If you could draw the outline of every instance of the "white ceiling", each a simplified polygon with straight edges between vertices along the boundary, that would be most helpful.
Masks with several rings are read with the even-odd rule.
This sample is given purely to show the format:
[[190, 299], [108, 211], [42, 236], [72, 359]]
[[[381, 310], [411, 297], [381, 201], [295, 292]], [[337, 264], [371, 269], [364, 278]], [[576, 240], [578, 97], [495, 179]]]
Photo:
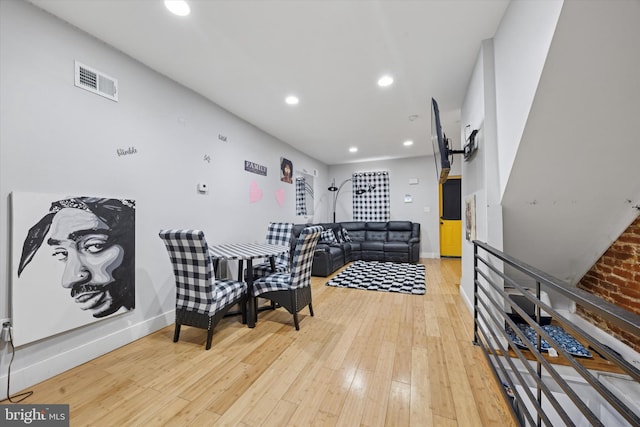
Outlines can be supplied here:
[[[29, 0], [30, 2], [72, 24], [201, 95], [259, 128], [328, 165], [432, 154], [430, 139], [430, 97], [438, 101], [445, 132], [452, 138], [454, 147], [459, 148], [459, 111], [482, 40], [493, 37], [509, 0], [425, 0], [421, 1], [313, 0], [190, 0], [191, 15], [181, 18], [168, 13], [161, 0]], [[376, 83], [383, 73], [394, 75], [394, 85], [380, 89]], [[298, 95], [300, 102], [297, 106], [285, 105], [284, 98], [290, 94]], [[409, 138], [415, 144], [408, 148], [401, 143]], [[347, 152], [350, 145], [360, 148], [356, 154]]]

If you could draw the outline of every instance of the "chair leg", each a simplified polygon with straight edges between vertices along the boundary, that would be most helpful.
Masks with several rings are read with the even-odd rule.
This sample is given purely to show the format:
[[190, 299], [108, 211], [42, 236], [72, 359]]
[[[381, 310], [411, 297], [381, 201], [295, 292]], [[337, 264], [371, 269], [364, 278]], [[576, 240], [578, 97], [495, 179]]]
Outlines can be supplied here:
[[211, 347], [213, 332], [213, 328], [209, 329], [208, 329], [206, 345], [206, 350], [209, 350]]
[[312, 304], [312, 303], [307, 304], [309, 305], [310, 314], [313, 318], [314, 314]]
[[253, 297], [253, 306], [254, 310], [253, 313], [249, 313], [252, 314], [254, 316], [253, 321], [254, 319], [254, 324], [258, 322], [258, 297]]
[[299, 330], [299, 325], [298, 314], [296, 311], [293, 315], [295, 328], [298, 332]]
[[173, 342], [177, 342], [179, 338], [181, 325], [180, 324], [176, 322], [175, 325]]
[[247, 298], [243, 298], [240, 302], [241, 318], [242, 324], [247, 324]]

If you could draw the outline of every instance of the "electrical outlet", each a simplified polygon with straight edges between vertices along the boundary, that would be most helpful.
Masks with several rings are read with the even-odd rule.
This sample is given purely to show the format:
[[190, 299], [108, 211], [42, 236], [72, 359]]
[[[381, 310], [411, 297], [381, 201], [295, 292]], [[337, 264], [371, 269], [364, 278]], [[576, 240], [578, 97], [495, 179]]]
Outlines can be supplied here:
[[3, 318], [5, 319], [0, 319], [0, 341], [2, 341], [9, 342], [10, 338], [9, 331], [10, 326], [11, 328], [11, 319], [9, 318]]

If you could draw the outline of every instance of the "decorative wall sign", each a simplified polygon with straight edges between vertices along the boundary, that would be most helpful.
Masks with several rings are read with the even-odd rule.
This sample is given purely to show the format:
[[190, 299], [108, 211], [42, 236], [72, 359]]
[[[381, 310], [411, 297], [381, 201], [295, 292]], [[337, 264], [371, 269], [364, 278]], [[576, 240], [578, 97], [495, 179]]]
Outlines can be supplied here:
[[205, 154], [204, 157], [204, 161], [205, 161], [209, 163], [211, 162], [211, 157], [207, 154]]
[[227, 136], [220, 134], [218, 134], [218, 138], [220, 141], [227, 142], [228, 139]]
[[126, 149], [119, 148], [117, 149], [117, 153], [118, 157], [128, 155], [137, 154], [138, 152], [136, 148], [134, 147], [130, 147]]
[[33, 193], [12, 193], [12, 256], [12, 311], [15, 345], [18, 346], [101, 320], [108, 317], [131, 310], [135, 307], [135, 204], [134, 200], [93, 197], [72, 197]]
[[284, 206], [285, 198], [285, 193], [284, 189], [278, 189], [275, 194], [275, 196], [276, 200], [280, 207], [282, 207]]
[[267, 167], [258, 164], [250, 161], [245, 160], [244, 163], [244, 167], [245, 171], [246, 171], [260, 175], [266, 176], [267, 174]]
[[255, 203], [261, 200], [263, 196], [263, 191], [255, 181], [250, 182], [249, 197], [250, 203]]

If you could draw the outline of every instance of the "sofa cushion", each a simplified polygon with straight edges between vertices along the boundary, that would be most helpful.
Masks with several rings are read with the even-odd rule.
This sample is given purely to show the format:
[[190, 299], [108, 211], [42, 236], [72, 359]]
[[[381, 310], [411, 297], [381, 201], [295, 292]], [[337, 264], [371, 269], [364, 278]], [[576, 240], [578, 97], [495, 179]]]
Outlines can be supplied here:
[[365, 229], [369, 231], [369, 230], [374, 231], [374, 230], [379, 231], [385, 231], [386, 233], [387, 227], [387, 222], [366, 222], [365, 225]]
[[355, 259], [359, 259], [360, 254], [361, 250], [361, 242], [355, 242], [351, 242], [345, 243], [345, 247], [347, 244], [351, 249], [352, 254], [353, 252], [353, 258]]
[[351, 239], [351, 241], [360, 242], [364, 241], [365, 239], [365, 233], [366, 233], [364, 229], [361, 230], [350, 230], [349, 229], [348, 234]]
[[389, 221], [387, 224], [387, 230], [392, 231], [407, 231], [411, 232], [413, 224], [411, 221]]
[[394, 242], [385, 242], [384, 245], [384, 251], [387, 252], [401, 252], [408, 253], [409, 251], [409, 245], [405, 242], [400, 242], [396, 241]]
[[347, 243], [352, 241], [351, 237], [349, 235], [348, 231], [344, 228], [342, 228], [341, 233], [343, 242]]
[[385, 251], [384, 254], [384, 261], [389, 262], [410, 262], [410, 258], [408, 253], [406, 252], [399, 252]]
[[388, 241], [404, 242], [408, 242], [412, 235], [411, 231], [389, 231], [388, 234]]
[[381, 241], [365, 240], [367, 241], [360, 242], [360, 247], [362, 251], [378, 251], [382, 252], [384, 249], [385, 242]]
[[364, 241], [360, 243], [361, 249], [361, 255], [362, 259], [376, 261], [384, 261], [385, 256], [384, 249], [384, 241]]
[[342, 227], [348, 230], [348, 231], [357, 230], [364, 230], [366, 229], [366, 225], [367, 223], [363, 221], [350, 221], [346, 222], [341, 222]]
[[341, 225], [343, 230], [346, 230], [348, 236], [354, 241], [360, 241], [364, 240], [365, 235], [364, 233], [366, 225], [366, 222], [358, 221], [352, 221], [348, 222], [342, 222]]
[[371, 231], [367, 230], [365, 234], [365, 240], [368, 241], [381, 241], [383, 242], [387, 240], [387, 231]]

